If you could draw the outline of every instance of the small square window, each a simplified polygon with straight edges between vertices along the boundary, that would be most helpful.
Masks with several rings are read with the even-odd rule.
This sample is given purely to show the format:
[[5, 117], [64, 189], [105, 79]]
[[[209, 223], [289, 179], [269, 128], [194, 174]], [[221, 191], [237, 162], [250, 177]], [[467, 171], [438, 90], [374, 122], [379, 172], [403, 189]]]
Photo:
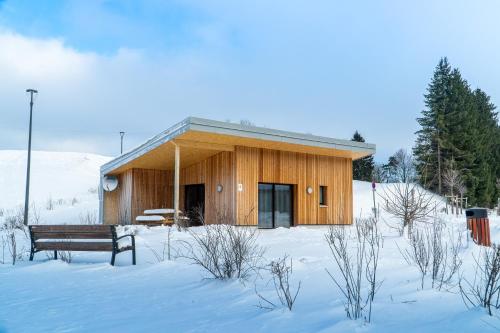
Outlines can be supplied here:
[[326, 206], [327, 204], [327, 187], [325, 186], [320, 186], [319, 189], [319, 202], [320, 206]]

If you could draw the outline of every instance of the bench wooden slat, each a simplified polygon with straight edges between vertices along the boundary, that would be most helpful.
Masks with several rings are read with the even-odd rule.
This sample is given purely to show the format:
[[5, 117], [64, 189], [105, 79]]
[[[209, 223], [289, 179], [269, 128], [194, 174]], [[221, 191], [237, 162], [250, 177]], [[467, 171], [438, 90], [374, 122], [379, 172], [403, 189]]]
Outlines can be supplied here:
[[132, 264], [136, 265], [135, 246], [135, 237], [132, 235], [127, 235], [131, 241], [131, 245], [119, 246], [116, 230], [114, 225], [31, 225], [30, 230], [31, 242], [30, 261], [32, 261], [36, 252], [43, 251], [54, 251], [54, 259], [57, 259], [57, 251], [93, 251], [112, 252], [111, 265], [114, 265], [116, 254], [130, 250], [132, 251]]
[[46, 250], [69, 251], [113, 251], [113, 244], [110, 242], [35, 242], [37, 250]]
[[81, 232], [77, 233], [77, 232], [68, 233], [58, 232], [43, 232], [33, 231], [33, 237], [35, 240], [44, 239], [113, 239], [113, 235], [110, 231], [108, 232]]
[[116, 226], [110, 225], [32, 225], [31, 230], [35, 232], [62, 232], [66, 233], [75, 232], [109, 232]]

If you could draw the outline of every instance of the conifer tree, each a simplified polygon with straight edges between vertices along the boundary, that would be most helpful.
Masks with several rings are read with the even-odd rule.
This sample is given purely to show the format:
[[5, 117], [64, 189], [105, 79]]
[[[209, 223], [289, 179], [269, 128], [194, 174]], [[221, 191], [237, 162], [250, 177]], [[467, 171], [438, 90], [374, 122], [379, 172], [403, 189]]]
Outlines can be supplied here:
[[459, 70], [451, 68], [446, 58], [442, 58], [435, 70], [425, 96], [425, 109], [417, 120], [421, 128], [417, 133], [417, 138], [414, 150], [418, 176], [423, 185], [438, 193], [443, 195], [443, 176], [446, 169], [450, 167], [452, 160], [455, 169], [459, 172], [470, 203], [474, 205], [491, 206], [495, 203], [500, 191], [495, 184], [500, 172], [500, 130], [495, 106], [490, 102], [490, 97], [480, 89], [472, 90], [467, 82], [461, 75]]
[[490, 97], [480, 89], [476, 89], [473, 94], [475, 116], [476, 118], [476, 132], [475, 141], [477, 142], [475, 166], [472, 170], [472, 173], [477, 182], [474, 195], [479, 205], [483, 205], [494, 204], [498, 196], [496, 185], [497, 176], [500, 169], [500, 132], [498, 124], [497, 113], [494, 111], [496, 107], [490, 102]]
[[[353, 161], [353, 180], [371, 181], [374, 168], [374, 163], [373, 156], [369, 156]], [[356, 130], [351, 141], [361, 142], [365, 142], [365, 140], [357, 130]]]
[[451, 68], [448, 62], [447, 58], [442, 58], [436, 68], [433, 77], [425, 95], [424, 96], [426, 109], [422, 111], [422, 117], [416, 119], [422, 128], [416, 132], [417, 136], [414, 154], [416, 161], [416, 166], [419, 177], [422, 184], [440, 194], [442, 194], [443, 148], [444, 148], [447, 129], [445, 121], [449, 96], [449, 88], [451, 76]]

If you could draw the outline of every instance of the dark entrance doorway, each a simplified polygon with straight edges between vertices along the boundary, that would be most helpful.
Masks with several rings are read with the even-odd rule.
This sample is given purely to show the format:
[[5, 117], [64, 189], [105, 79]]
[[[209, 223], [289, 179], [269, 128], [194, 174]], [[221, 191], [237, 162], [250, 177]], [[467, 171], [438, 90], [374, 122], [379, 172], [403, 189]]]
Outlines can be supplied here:
[[258, 192], [258, 228], [265, 228], [288, 227], [293, 226], [293, 186], [280, 184], [259, 183]]
[[191, 225], [202, 225], [202, 218], [204, 218], [205, 198], [205, 188], [204, 184], [197, 184], [193, 185], [185, 185], [185, 212], [186, 216], [190, 218]]

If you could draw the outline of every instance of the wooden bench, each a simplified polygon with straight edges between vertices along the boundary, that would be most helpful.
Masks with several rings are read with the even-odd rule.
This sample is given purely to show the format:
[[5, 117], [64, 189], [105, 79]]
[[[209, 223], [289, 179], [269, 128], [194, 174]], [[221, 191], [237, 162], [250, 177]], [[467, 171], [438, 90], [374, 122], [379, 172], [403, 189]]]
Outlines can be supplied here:
[[[117, 238], [116, 226], [112, 225], [33, 225], [29, 227], [31, 242], [30, 262], [32, 261], [35, 253], [41, 251], [54, 251], [54, 259], [57, 259], [57, 251], [82, 251], [105, 252], [112, 252], [111, 265], [114, 265], [116, 254], [130, 250], [132, 251], [132, 264], [136, 265], [135, 239], [134, 235], [124, 235]], [[128, 236], [131, 240], [131, 245], [120, 246], [118, 241]]]

